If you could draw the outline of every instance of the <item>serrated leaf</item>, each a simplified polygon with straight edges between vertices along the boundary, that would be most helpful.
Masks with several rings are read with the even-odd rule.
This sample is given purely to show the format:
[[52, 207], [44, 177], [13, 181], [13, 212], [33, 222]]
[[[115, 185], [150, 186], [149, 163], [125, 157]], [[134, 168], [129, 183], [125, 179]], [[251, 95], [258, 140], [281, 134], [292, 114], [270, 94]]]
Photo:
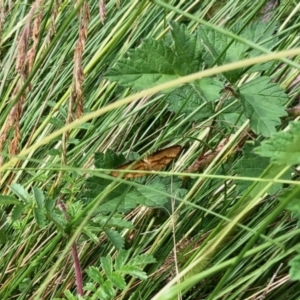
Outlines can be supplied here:
[[118, 271], [121, 273], [126, 274], [139, 278], [143, 280], [147, 279], [147, 274], [139, 268], [134, 266], [129, 265], [125, 265]]
[[[108, 227], [126, 228], [130, 229], [134, 229], [134, 225], [131, 222], [124, 219], [118, 218], [113, 218], [115, 217], [110, 218], [106, 216], [98, 216], [95, 218], [93, 218], [93, 222], [98, 224], [101, 225], [107, 224], [107, 228]], [[107, 222], [108, 218], [109, 219], [108, 224]]]
[[201, 62], [201, 56], [202, 48], [197, 33], [191, 35], [185, 25], [179, 25], [178, 23], [172, 22], [171, 25], [171, 33], [174, 44], [175, 52], [178, 58], [182, 64], [182, 69], [185, 70], [186, 74], [194, 73], [200, 70]]
[[54, 199], [47, 199], [45, 202], [45, 207], [46, 211], [51, 212], [52, 212], [55, 206], [56, 202], [56, 200]]
[[[219, 80], [211, 78], [204, 78], [200, 80], [195, 82], [193, 86], [189, 85], [185, 85], [177, 89], [170, 93], [166, 99], [169, 104], [168, 109], [173, 112], [178, 113], [178, 112], [188, 114], [188, 115], [193, 113], [193, 116], [189, 119], [198, 121], [211, 115], [214, 111], [214, 104], [211, 102], [215, 100], [219, 97], [219, 93], [223, 85]], [[196, 114], [194, 113], [196, 110], [200, 110]]]
[[284, 165], [291, 166], [300, 163], [300, 147], [299, 149], [300, 141], [300, 122], [290, 122], [290, 132], [279, 132], [274, 134], [269, 140], [263, 141], [261, 145], [255, 149], [255, 153], [262, 156], [270, 158], [272, 162], [280, 165]]
[[109, 229], [105, 228], [104, 231], [105, 232], [107, 236], [113, 244], [117, 249], [122, 249], [124, 246], [124, 240], [122, 236], [121, 236], [119, 232]]
[[114, 299], [115, 295], [116, 295], [116, 291], [115, 291], [111, 282], [112, 281], [106, 280], [101, 286], [99, 290], [96, 293], [96, 295], [100, 298], [98, 299], [105, 300], [110, 300]]
[[280, 89], [279, 85], [275, 83], [271, 83], [269, 77], [259, 77], [243, 85], [240, 89], [240, 99], [244, 109], [244, 113], [250, 120], [251, 129], [257, 134], [261, 134], [267, 137], [271, 136], [276, 130], [275, 126], [279, 125], [281, 123], [280, 118], [287, 115], [284, 106], [288, 99], [287, 95]]
[[117, 272], [123, 265], [125, 265], [126, 262], [129, 254], [127, 250], [122, 249], [120, 250], [119, 250], [118, 254], [115, 259], [114, 268]]
[[39, 188], [35, 187], [33, 187], [33, 194], [37, 204], [37, 207], [41, 209], [44, 208], [44, 201], [45, 199], [43, 193]]
[[19, 205], [20, 203], [20, 201], [16, 198], [12, 196], [4, 195], [0, 195], [0, 204], [3, 205], [11, 205], [11, 204], [15, 205]]
[[31, 203], [32, 201], [32, 200], [30, 196], [26, 190], [19, 184], [15, 183], [11, 185], [10, 188], [13, 192], [15, 194], [26, 203]]
[[112, 260], [111, 256], [107, 256], [105, 257], [101, 257], [100, 262], [101, 260], [101, 265], [104, 270], [104, 272], [107, 274], [105, 275], [110, 275], [112, 272], [113, 267]]
[[21, 218], [24, 208], [25, 210], [25, 205], [15, 205], [13, 209], [12, 210], [11, 215], [12, 221], [17, 221]]
[[153, 87], [153, 86], [164, 83], [168, 81], [176, 79], [183, 75], [180, 71], [180, 65], [178, 60], [171, 48], [165, 45], [164, 41], [159, 41], [148, 39], [143, 42], [141, 46], [133, 51], [130, 51], [127, 58], [120, 59], [113, 68], [108, 71], [106, 78], [111, 81], [118, 81], [119, 84], [126, 87], [131, 87], [137, 90]]
[[33, 210], [34, 217], [39, 227], [43, 227], [45, 224], [45, 213], [44, 209], [42, 209], [34, 207]]
[[289, 261], [288, 265], [291, 267], [290, 270], [289, 274], [291, 279], [294, 280], [300, 280], [300, 254], [298, 253], [293, 259]]
[[124, 163], [125, 162], [125, 158], [123, 154], [116, 154], [113, 150], [109, 149], [107, 149], [105, 153], [99, 152], [95, 153], [95, 163], [94, 163], [96, 168], [106, 168], [111, 169], [120, 165]]
[[135, 267], [140, 266], [144, 267], [145, 265], [155, 263], [156, 261], [156, 259], [151, 255], [145, 254], [140, 255], [136, 256], [131, 259], [130, 260], [128, 264]]
[[[138, 204], [137, 199], [131, 197], [127, 195], [124, 201], [120, 204], [120, 197], [124, 197], [122, 196], [118, 197], [113, 200], [111, 200], [99, 206], [99, 207], [97, 210], [97, 212], [108, 213], [114, 211], [118, 204], [117, 212], [120, 212], [125, 213], [135, 208]], [[129, 192], [129, 195], [130, 195], [131, 192]]]
[[[246, 144], [243, 149], [243, 157], [236, 165], [233, 169], [236, 174], [240, 176], [247, 177], [260, 177], [264, 172], [264, 178], [274, 178], [280, 171], [282, 167], [274, 166], [269, 169], [268, 168], [270, 161], [268, 158], [263, 158], [257, 155], [253, 151], [255, 146]], [[240, 192], [245, 191], [248, 187], [252, 185], [252, 182], [248, 181], [242, 181], [238, 180], [236, 184]], [[270, 194], [274, 194], [282, 188], [282, 184], [273, 184], [271, 188], [267, 192]], [[280, 179], [290, 179], [290, 175], [291, 173], [289, 169]], [[266, 183], [258, 183], [258, 185], [264, 186]], [[266, 170], [268, 169], [266, 174]]]
[[89, 282], [85, 284], [84, 289], [85, 291], [89, 291], [96, 292], [97, 290], [96, 286], [95, 285], [95, 284]]
[[104, 279], [101, 273], [97, 268], [92, 266], [93, 267], [89, 267], [86, 271], [89, 277], [95, 282], [101, 285], [102, 283], [103, 285]]
[[118, 272], [114, 272], [108, 276], [108, 278], [118, 289], [122, 290], [126, 288], [126, 283], [124, 279], [121, 274], [117, 273]]
[[145, 40], [139, 48], [128, 52], [128, 58], [119, 60], [114, 67], [109, 70], [107, 74], [107, 79], [114, 81], [118, 81], [120, 85], [131, 87], [138, 89], [145, 89], [186, 75], [199, 70], [201, 62], [201, 45], [197, 33], [191, 34], [190, 35], [184, 24], [180, 26], [173, 22], [171, 32], [173, 43], [173, 48], [166, 45], [165, 41], [149, 39]]

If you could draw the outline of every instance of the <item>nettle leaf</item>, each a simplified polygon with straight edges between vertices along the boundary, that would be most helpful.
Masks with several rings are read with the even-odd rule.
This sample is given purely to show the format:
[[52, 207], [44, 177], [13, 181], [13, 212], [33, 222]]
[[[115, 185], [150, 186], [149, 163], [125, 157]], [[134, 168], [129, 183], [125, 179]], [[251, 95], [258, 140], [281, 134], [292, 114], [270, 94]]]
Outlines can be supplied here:
[[113, 151], [114, 150], [108, 149], [107, 150], [105, 153], [99, 152], [95, 153], [94, 157], [95, 159], [95, 167], [98, 168], [106, 168], [110, 169], [122, 164], [125, 162], [125, 158], [123, 154], [118, 154]]
[[[223, 88], [223, 84], [219, 80], [215, 78], [204, 78], [197, 81], [192, 85], [185, 85], [178, 88], [169, 94], [166, 100], [169, 104], [168, 109], [173, 112], [177, 113], [194, 114], [190, 119], [192, 121], [197, 121], [201, 119], [209, 117], [214, 111], [214, 101], [220, 97], [219, 91]], [[199, 111], [196, 114], [195, 111]]]
[[286, 165], [290, 166], [300, 163], [300, 147], [299, 149], [300, 141], [300, 122], [290, 122], [290, 132], [280, 132], [273, 134], [269, 140], [263, 141], [261, 145], [255, 149], [255, 153], [265, 157], [269, 157], [273, 163], [281, 165]]
[[197, 33], [190, 35], [184, 25], [180, 26], [174, 23], [172, 26], [172, 33], [173, 47], [166, 45], [165, 41], [160, 40], [148, 39], [143, 42], [139, 48], [128, 52], [128, 58], [124, 58], [117, 61], [116, 65], [109, 70], [106, 76], [110, 81], [117, 81], [120, 85], [133, 88], [138, 90], [148, 88], [168, 81], [173, 80], [199, 70], [201, 54], [201, 45]]
[[256, 133], [267, 137], [276, 132], [275, 126], [280, 125], [280, 117], [286, 116], [287, 114], [283, 105], [288, 101], [287, 95], [280, 88], [277, 83], [271, 83], [269, 77], [259, 77], [245, 84], [240, 88], [239, 93], [241, 102], [244, 108], [244, 113], [250, 120], [251, 129]]
[[[236, 165], [233, 169], [236, 174], [240, 176], [249, 177], [260, 177], [260, 175], [264, 174], [264, 178], [273, 178], [281, 171], [281, 167], [274, 166], [268, 170], [268, 167], [270, 163], [270, 159], [261, 157], [254, 153], [254, 145], [246, 144], [243, 149], [243, 157]], [[240, 192], [245, 191], [248, 187], [252, 185], [253, 182], [247, 181], [242, 181], [238, 180], [236, 184]], [[267, 192], [270, 194], [274, 194], [282, 188], [282, 184], [273, 184], [271, 188]], [[289, 169], [280, 179], [290, 179], [290, 175], [291, 173]], [[258, 183], [258, 185], [262, 185], [262, 189], [265, 183], [264, 183]]]
[[134, 224], [133, 226], [132, 222], [125, 220], [121, 218], [102, 216], [98, 216], [92, 219], [93, 222], [103, 226], [104, 225], [106, 224], [107, 227], [114, 227], [121, 228], [134, 229]]
[[182, 70], [185, 70], [185, 73], [188, 74], [196, 72], [200, 70], [201, 62], [200, 57], [201, 59], [201, 55], [202, 49], [201, 45], [199, 42], [199, 38], [198, 33], [190, 34], [186, 26], [184, 25], [179, 25], [178, 23], [172, 22], [170, 27], [172, 28], [171, 33], [174, 44], [175, 52], [178, 58], [181, 62]]

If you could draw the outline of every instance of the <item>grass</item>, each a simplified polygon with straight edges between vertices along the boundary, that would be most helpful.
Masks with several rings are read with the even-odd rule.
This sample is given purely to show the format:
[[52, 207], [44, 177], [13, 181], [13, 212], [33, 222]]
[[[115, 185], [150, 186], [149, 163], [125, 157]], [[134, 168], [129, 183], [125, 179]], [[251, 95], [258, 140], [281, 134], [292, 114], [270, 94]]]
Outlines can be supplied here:
[[[154, 1], [80, 1], [76, 3], [53, 1], [16, 1], [0, 5], [3, 17], [0, 21], [1, 43], [0, 119], [1, 175], [1, 218], [0, 241], [1, 245], [0, 294], [2, 299], [299, 299], [298, 243], [299, 195], [298, 147], [299, 47], [299, 5], [291, 1], [283, 1], [279, 4], [269, 1]], [[157, 150], [182, 146], [180, 154], [174, 156], [165, 168], [134, 170], [134, 161], [147, 166], [161, 153]], [[119, 177], [110, 176], [114, 169], [127, 162]], [[266, 7], [274, 3], [269, 15]], [[137, 177], [138, 172], [150, 175]]]

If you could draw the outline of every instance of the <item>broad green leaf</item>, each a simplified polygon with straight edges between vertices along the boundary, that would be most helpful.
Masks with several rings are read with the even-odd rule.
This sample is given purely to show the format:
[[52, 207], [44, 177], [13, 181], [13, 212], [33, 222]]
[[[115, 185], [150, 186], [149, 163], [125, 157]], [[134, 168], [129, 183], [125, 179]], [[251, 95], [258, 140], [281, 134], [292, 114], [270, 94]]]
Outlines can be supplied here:
[[[260, 177], [265, 171], [270, 164], [270, 160], [268, 158], [264, 158], [257, 155], [252, 151], [255, 149], [253, 145], [246, 144], [243, 149], [243, 157], [236, 165], [233, 169], [236, 174], [240, 176], [247, 177]], [[252, 185], [253, 182], [247, 181], [240, 181], [240, 180], [236, 182], [238, 188], [240, 192], [245, 191], [248, 187]], [[268, 174], [264, 173], [264, 178], [273, 178], [281, 169], [282, 167], [274, 166], [269, 170]], [[271, 188], [268, 191], [269, 194], [273, 194], [277, 192], [282, 188], [282, 184], [273, 184]], [[280, 179], [290, 179], [290, 170]], [[258, 185], [262, 185], [262, 188], [265, 183], [258, 183]]]
[[10, 188], [13, 192], [15, 194], [26, 203], [31, 203], [32, 201], [32, 200], [30, 196], [26, 190], [19, 184], [15, 183], [11, 185]]
[[129, 254], [128, 251], [127, 251], [123, 249], [120, 250], [119, 250], [118, 254], [115, 259], [114, 268], [117, 272], [123, 265], [125, 265], [126, 262]]
[[122, 249], [124, 246], [124, 240], [122, 236], [121, 236], [119, 232], [109, 229], [105, 228], [104, 231], [105, 232], [107, 236], [113, 244], [117, 249]]
[[178, 58], [181, 62], [181, 67], [185, 72], [187, 74], [194, 73], [200, 70], [201, 62], [201, 55], [202, 49], [200, 41], [199, 43], [199, 38], [197, 33], [191, 35], [185, 25], [179, 25], [178, 23], [172, 22], [170, 27], [172, 28], [171, 33], [174, 44], [175, 52]]
[[288, 99], [287, 95], [280, 88], [277, 83], [271, 83], [269, 77], [259, 77], [245, 84], [240, 88], [239, 93], [241, 102], [244, 108], [244, 113], [250, 120], [251, 129], [256, 133], [268, 137], [277, 131], [275, 127], [281, 123], [280, 118], [287, 115], [284, 106]]
[[288, 264], [291, 268], [289, 273], [291, 280], [295, 280], [299, 281], [300, 279], [300, 255], [299, 253], [291, 260], [290, 260]]
[[132, 87], [137, 90], [149, 88], [178, 78], [186, 74], [180, 70], [180, 62], [171, 48], [165, 45], [164, 41], [159, 41], [148, 39], [143, 42], [141, 46], [133, 51], [129, 52], [128, 57], [119, 60], [114, 67], [109, 70], [106, 76], [110, 81], [118, 81], [119, 84], [126, 87]]
[[261, 145], [255, 149], [255, 153], [265, 157], [269, 157], [273, 163], [290, 166], [300, 163], [300, 147], [299, 149], [300, 141], [300, 122], [290, 122], [290, 130], [287, 132], [280, 132], [273, 134], [269, 140], [263, 141]]
[[37, 205], [37, 207], [41, 209], [42, 208], [44, 208], [44, 201], [45, 199], [43, 193], [39, 188], [35, 187], [33, 187], [33, 191], [34, 197], [36, 201]]
[[148, 39], [143, 42], [139, 48], [128, 52], [128, 58], [119, 59], [114, 67], [109, 70], [106, 76], [110, 81], [118, 81], [119, 85], [131, 87], [138, 90], [148, 88], [189, 74], [199, 70], [201, 63], [201, 44], [199, 39], [197, 33], [191, 34], [190, 35], [184, 24], [180, 26], [173, 22], [171, 34], [173, 42], [173, 46], [169, 46], [162, 40], [158, 40]]
[[101, 257], [100, 259], [102, 268], [103, 268], [105, 273], [107, 274], [105, 275], [110, 275], [112, 272], [113, 267], [112, 262], [112, 258], [109, 256], [105, 256], [107, 257]]
[[151, 255], [146, 254], [143, 254], [136, 256], [131, 259], [130, 260], [128, 264], [135, 267], [140, 266], [144, 267], [145, 265], [155, 263], [156, 261], [156, 259]]
[[89, 267], [86, 271], [89, 277], [95, 282], [101, 285], [104, 281], [104, 279], [101, 273], [97, 268], [92, 266], [93, 267]]
[[[219, 93], [223, 86], [223, 85], [218, 79], [212, 78], [204, 78], [191, 85], [185, 85], [177, 89], [172, 92], [167, 96], [168, 108], [171, 111], [176, 113], [180, 112], [189, 115], [193, 113], [193, 117], [192, 115], [189, 120], [193, 120], [197, 121], [210, 116], [214, 111], [214, 105], [213, 101], [220, 97]], [[199, 111], [196, 114], [195, 111]]]
[[20, 201], [14, 197], [13, 196], [5, 195], [0, 195], [0, 204], [3, 205], [9, 205], [11, 204], [15, 205], [19, 205], [20, 203]]
[[115, 299], [116, 292], [113, 287], [113, 285], [110, 280], [106, 280], [101, 286], [99, 290], [98, 290], [96, 294], [99, 298], [99, 299], [104, 300], [111, 300]]
[[116, 272], [111, 273], [113, 274], [108, 275], [108, 278], [114, 285], [115, 286], [119, 289], [122, 290], [126, 288], [126, 283], [124, 279], [121, 274], [120, 274]]
[[[107, 226], [110, 227], [125, 228], [132, 229], [134, 228], [134, 224], [133, 226], [132, 222], [119, 218], [112, 217], [112, 218], [107, 217], [105, 216], [101, 216], [101, 215], [94, 218], [93, 217], [93, 222], [98, 224], [101, 225], [107, 224]], [[109, 218], [108, 224], [107, 222], [108, 218]]]
[[124, 265], [119, 271], [119, 272], [124, 274], [128, 274], [132, 276], [137, 277], [144, 280], [145, 279], [147, 279], [147, 274], [139, 268], [134, 266], [128, 265]]
[[56, 202], [56, 200], [54, 199], [47, 199], [45, 202], [45, 208], [48, 212], [52, 212], [53, 208], [54, 209]]
[[120, 154], [116, 154], [115, 152], [110, 149], [106, 149], [108, 150], [104, 153], [100, 152], [95, 153], [95, 167], [98, 168], [106, 168], [110, 169], [118, 166], [124, 163], [125, 162], [125, 158], [124, 155]]
[[25, 205], [21, 204], [19, 205], [15, 205], [11, 213], [11, 214], [12, 221], [17, 221], [21, 218], [24, 208], [25, 210]]
[[35, 207], [34, 206], [33, 211], [34, 217], [39, 227], [43, 227], [45, 224], [45, 213], [44, 209]]

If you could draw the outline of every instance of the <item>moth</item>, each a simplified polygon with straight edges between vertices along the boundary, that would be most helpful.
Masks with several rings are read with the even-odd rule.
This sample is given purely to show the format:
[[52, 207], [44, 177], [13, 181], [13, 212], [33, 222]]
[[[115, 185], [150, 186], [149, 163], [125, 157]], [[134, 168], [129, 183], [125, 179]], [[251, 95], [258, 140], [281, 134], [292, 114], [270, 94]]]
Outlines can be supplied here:
[[[173, 146], [159, 150], [152, 154], [142, 160], [134, 161], [129, 162], [120, 166], [116, 168], [116, 171], [111, 172], [110, 175], [116, 177], [121, 176], [122, 172], [117, 170], [124, 170], [129, 169], [129, 170], [152, 171], [160, 171], [175, 159], [180, 153], [183, 148], [179, 145], [175, 145]], [[123, 173], [123, 178], [136, 178], [148, 175], [150, 175], [146, 173]]]

